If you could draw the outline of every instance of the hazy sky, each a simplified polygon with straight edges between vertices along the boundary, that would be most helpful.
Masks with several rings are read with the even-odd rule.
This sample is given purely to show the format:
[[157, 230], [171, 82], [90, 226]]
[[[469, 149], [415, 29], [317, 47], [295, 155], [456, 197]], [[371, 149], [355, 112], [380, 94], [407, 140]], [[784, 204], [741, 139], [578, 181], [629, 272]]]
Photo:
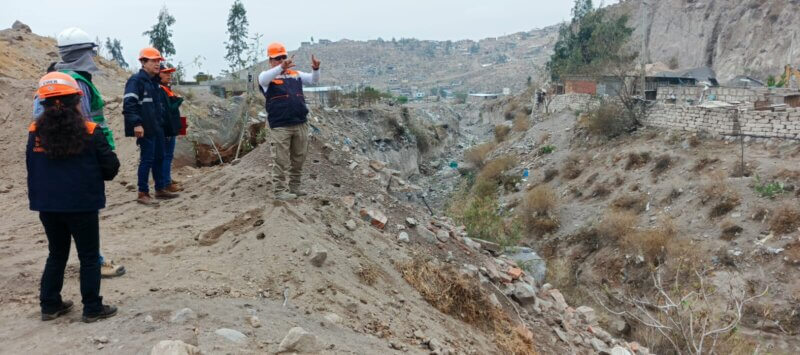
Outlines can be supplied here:
[[[299, 47], [301, 41], [324, 39], [337, 40], [341, 39], [364, 40], [381, 37], [387, 40], [400, 37], [437, 40], [481, 39], [552, 25], [569, 18], [573, 0], [444, 0], [366, 1], [344, 0], [267, 1], [243, 0], [249, 22], [249, 34], [259, 33], [264, 35], [261, 47], [265, 49], [267, 42], [282, 41], [290, 51]], [[8, 28], [17, 19], [30, 26], [35, 33], [53, 37], [64, 28], [75, 26], [104, 41], [107, 36], [121, 40], [125, 57], [130, 65], [137, 66], [136, 58], [139, 49], [148, 45], [148, 39], [141, 34], [155, 24], [159, 10], [165, 5], [177, 21], [172, 27], [176, 54], [170, 61], [183, 63], [192, 74], [199, 70], [191, 64], [198, 55], [206, 58], [201, 70], [215, 74], [228, 67], [224, 59], [228, 12], [234, 0], [201, 1], [183, 0], [38, 0], [31, 3], [24, 1], [5, 1], [0, 16], [0, 28]]]

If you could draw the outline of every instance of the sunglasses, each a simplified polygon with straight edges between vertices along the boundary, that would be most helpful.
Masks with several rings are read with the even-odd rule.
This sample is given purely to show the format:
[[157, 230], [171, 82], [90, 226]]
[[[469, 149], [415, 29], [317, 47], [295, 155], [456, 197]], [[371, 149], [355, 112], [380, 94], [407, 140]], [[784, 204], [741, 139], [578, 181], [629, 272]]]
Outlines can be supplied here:
[[286, 55], [282, 55], [274, 58], [271, 59], [277, 61], [286, 60], [287, 58], [287, 56]]

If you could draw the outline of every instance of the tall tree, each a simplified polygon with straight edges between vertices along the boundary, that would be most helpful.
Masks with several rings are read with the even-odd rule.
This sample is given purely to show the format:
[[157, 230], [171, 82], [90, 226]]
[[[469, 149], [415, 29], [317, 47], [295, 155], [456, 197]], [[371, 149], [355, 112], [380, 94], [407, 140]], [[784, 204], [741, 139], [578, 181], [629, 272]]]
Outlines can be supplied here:
[[232, 73], [244, 68], [247, 63], [247, 59], [243, 57], [249, 47], [246, 41], [248, 38], [248, 21], [246, 15], [246, 11], [240, 0], [235, 0], [229, 12], [229, 16], [227, 21], [229, 40], [225, 42], [227, 53], [224, 58], [228, 61]]
[[578, 21], [585, 16], [593, 11], [593, 5], [592, 0], [575, 0], [574, 6], [572, 10], [573, 20], [573, 24], [577, 19]]
[[122, 47], [119, 39], [113, 39], [107, 37], [105, 44], [106, 49], [111, 57], [111, 60], [117, 63], [120, 67], [125, 68], [129, 67], [128, 63], [126, 62], [122, 53]]
[[150, 40], [150, 44], [160, 52], [162, 56], [168, 56], [176, 54], [174, 45], [171, 39], [172, 35], [172, 31], [170, 28], [176, 21], [174, 17], [168, 13], [166, 6], [164, 6], [160, 11], [158, 17], [158, 21], [150, 30], [143, 32], [143, 35], [148, 36]]

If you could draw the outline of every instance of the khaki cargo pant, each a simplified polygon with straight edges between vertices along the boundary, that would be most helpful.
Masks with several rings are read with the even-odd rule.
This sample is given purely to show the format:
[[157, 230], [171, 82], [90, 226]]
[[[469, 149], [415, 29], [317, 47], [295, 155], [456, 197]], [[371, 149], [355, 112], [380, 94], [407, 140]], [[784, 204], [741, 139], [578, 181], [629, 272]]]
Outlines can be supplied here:
[[273, 166], [272, 175], [272, 181], [275, 194], [276, 193], [287, 191], [286, 179], [287, 171], [289, 176], [289, 191], [298, 191], [301, 183], [302, 169], [305, 159], [307, 151], [308, 139], [308, 124], [304, 123], [296, 125], [271, 129]]

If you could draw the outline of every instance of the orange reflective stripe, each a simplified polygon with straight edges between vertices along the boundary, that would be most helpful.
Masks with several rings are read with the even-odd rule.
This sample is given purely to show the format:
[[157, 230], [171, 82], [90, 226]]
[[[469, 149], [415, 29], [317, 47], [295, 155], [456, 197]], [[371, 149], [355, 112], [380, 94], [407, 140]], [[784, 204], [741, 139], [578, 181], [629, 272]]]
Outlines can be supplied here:
[[35, 122], [34, 122], [29, 125], [29, 132], [35, 132], [37, 128]]
[[272, 83], [278, 85], [282, 85], [284, 83], [283, 80], [279, 79], [276, 79], [272, 81]]

